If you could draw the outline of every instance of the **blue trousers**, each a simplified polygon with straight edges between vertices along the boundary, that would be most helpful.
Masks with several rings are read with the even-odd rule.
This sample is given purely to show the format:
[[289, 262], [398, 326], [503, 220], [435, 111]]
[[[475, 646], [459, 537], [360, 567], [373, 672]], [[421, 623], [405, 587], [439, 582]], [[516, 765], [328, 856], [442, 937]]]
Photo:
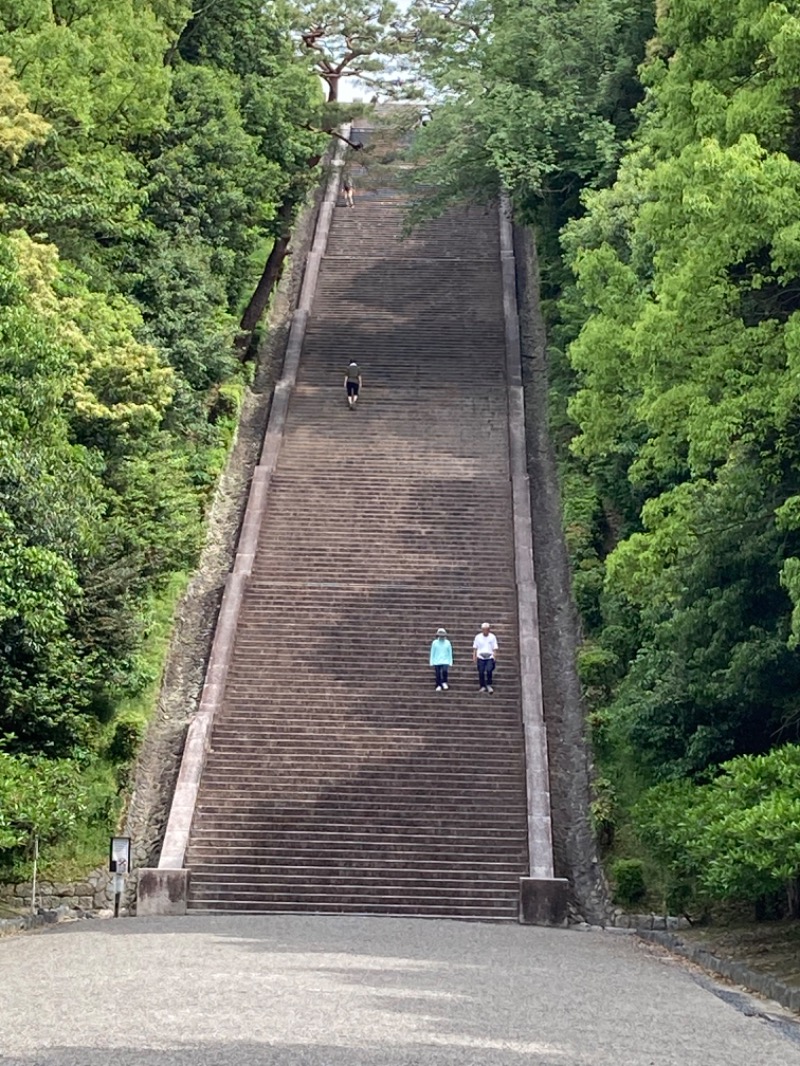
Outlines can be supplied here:
[[491, 686], [492, 682], [492, 677], [495, 666], [495, 658], [483, 659], [479, 657], [477, 663], [480, 687], [483, 688]]
[[440, 686], [448, 683], [448, 673], [449, 667], [446, 665], [436, 665], [434, 668], [435, 671], [436, 685]]

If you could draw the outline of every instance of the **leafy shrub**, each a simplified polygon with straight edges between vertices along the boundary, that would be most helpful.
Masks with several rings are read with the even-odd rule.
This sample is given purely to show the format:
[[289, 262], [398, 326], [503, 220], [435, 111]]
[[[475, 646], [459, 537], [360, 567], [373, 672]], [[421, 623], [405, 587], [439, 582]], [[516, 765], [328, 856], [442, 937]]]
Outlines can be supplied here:
[[144, 732], [144, 723], [140, 718], [124, 717], [116, 721], [107, 749], [107, 758], [116, 765], [132, 761], [137, 754]]
[[608, 846], [612, 845], [616, 829], [617, 803], [616, 789], [608, 778], [600, 777], [594, 782], [594, 798], [591, 805], [591, 812], [595, 831], [601, 844]]
[[618, 659], [614, 652], [594, 644], [586, 644], [579, 650], [578, 661], [578, 670], [580, 679], [585, 687], [610, 690], [616, 676], [618, 668]]
[[585, 627], [591, 632], [599, 628], [602, 623], [602, 616], [600, 603], [605, 577], [604, 564], [598, 559], [584, 559], [573, 573], [573, 592], [577, 606]]
[[644, 873], [644, 866], [641, 860], [635, 859], [619, 859], [612, 864], [611, 875], [615, 886], [614, 897], [615, 901], [623, 905], [628, 906], [641, 902], [647, 894], [647, 888]]
[[800, 745], [788, 745], [761, 756], [741, 756], [722, 765], [720, 774], [711, 783], [697, 786], [688, 781], [671, 782], [651, 788], [633, 811], [640, 837], [678, 878], [694, 879], [700, 890], [713, 900], [743, 899], [755, 901], [764, 896], [789, 889], [800, 875]]

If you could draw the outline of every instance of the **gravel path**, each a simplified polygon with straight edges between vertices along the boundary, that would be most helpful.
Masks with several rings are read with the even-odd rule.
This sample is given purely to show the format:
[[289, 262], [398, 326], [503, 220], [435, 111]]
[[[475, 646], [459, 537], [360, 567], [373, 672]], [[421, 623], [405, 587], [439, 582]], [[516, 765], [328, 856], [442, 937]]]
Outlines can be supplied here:
[[724, 990], [722, 999], [707, 980], [699, 984], [688, 970], [630, 937], [488, 924], [392, 919], [262, 916], [82, 922], [0, 942], [0, 1062], [5, 1066], [396, 1066], [730, 1066], [800, 1066], [800, 1045], [794, 1025], [766, 1016], [769, 1006]]

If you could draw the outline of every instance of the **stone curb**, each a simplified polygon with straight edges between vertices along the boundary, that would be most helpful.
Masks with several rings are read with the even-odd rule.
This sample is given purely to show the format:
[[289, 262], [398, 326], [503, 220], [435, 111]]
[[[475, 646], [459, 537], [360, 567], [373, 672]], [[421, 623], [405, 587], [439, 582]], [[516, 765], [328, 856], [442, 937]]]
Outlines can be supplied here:
[[93, 919], [110, 916], [110, 911], [101, 912], [93, 911], [86, 911], [80, 908], [61, 907], [54, 909], [39, 910], [36, 914], [20, 915], [12, 918], [0, 919], [0, 936], [23, 932], [78, 919]]
[[653, 930], [635, 929], [636, 935], [647, 942], [655, 943], [699, 966], [704, 970], [733, 982], [770, 999], [795, 1012], [800, 1012], [800, 989], [788, 985], [784, 982], [767, 974], [755, 970], [745, 964], [732, 959], [717, 955], [700, 945], [688, 943], [679, 936], [672, 933]]
[[[283, 436], [289, 401], [295, 382], [304, 335], [318, 270], [316, 265], [324, 253], [340, 181], [345, 145], [339, 140], [335, 151], [332, 169], [318, 217], [313, 242], [301, 288], [298, 307], [293, 316], [289, 332], [282, 376], [275, 388], [259, 464], [254, 473], [233, 568], [226, 582], [199, 707], [188, 728], [177, 784], [172, 802], [158, 866], [158, 870], [179, 870], [183, 867], [203, 769], [216, 713], [221, 702], [232, 652], [240, 605], [251, 568], [278, 448]], [[345, 137], [350, 127], [343, 128]]]
[[7, 934], [25, 931], [42, 927], [49, 924], [55, 924], [58, 920], [57, 912], [50, 911], [42, 913], [23, 915], [14, 918], [0, 919], [0, 936]]

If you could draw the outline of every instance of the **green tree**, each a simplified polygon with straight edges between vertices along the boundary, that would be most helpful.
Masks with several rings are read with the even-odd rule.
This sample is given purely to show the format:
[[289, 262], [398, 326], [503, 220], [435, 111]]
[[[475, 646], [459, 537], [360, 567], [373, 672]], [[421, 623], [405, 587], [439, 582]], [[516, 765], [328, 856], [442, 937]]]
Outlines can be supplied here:
[[328, 103], [338, 101], [341, 78], [354, 77], [370, 87], [388, 92], [403, 82], [398, 60], [409, 52], [413, 37], [394, 0], [310, 0], [293, 8], [293, 21], [302, 46], [319, 76], [326, 83]]
[[40, 757], [16, 756], [0, 751], [0, 861], [12, 854], [28, 849], [36, 836], [43, 845], [56, 840], [68, 833], [87, 811], [87, 797], [78, 764], [65, 760], [48, 760]]
[[21, 73], [20, 82], [37, 114], [49, 123], [51, 133], [40, 146], [25, 153], [14, 170], [0, 173], [0, 198], [4, 202], [3, 223], [6, 232], [21, 227], [57, 244], [63, 257], [73, 260], [101, 285], [114, 287], [108, 272], [114, 267], [114, 251], [138, 228], [142, 201], [141, 170], [132, 149], [137, 139], [164, 125], [170, 75], [162, 60], [170, 37], [147, 3], [83, 0], [62, 4], [29, 0], [25, 5], [8, 5], [0, 11], [0, 45]]

